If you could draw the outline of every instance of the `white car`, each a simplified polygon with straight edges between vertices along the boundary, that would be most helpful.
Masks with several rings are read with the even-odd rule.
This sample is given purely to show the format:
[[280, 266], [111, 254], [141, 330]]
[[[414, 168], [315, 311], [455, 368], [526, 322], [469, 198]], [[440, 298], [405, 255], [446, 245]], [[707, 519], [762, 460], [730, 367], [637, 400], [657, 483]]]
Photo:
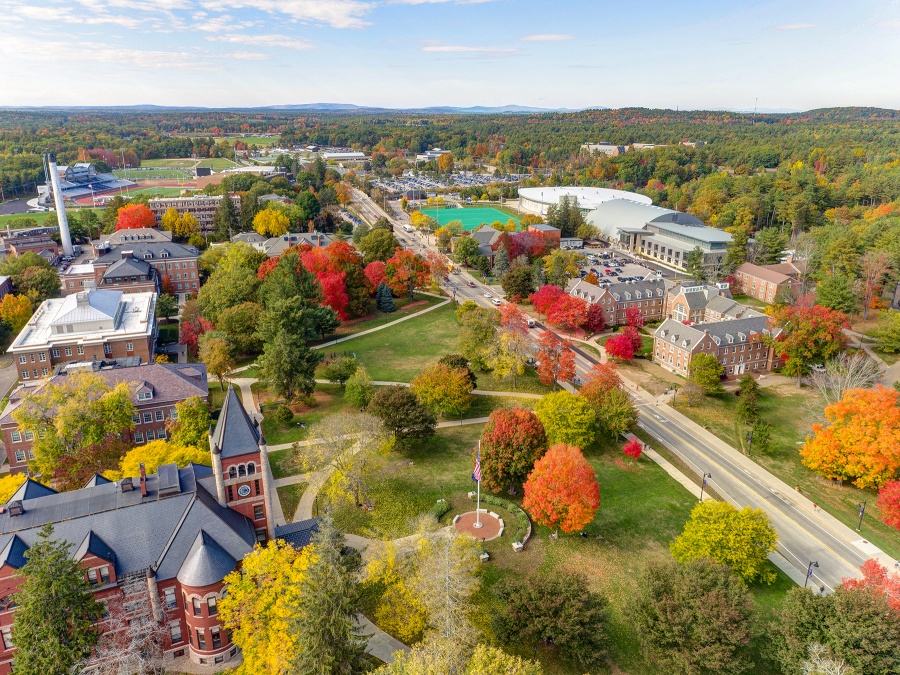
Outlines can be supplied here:
[[492, 298], [491, 301], [495, 306], [499, 306], [503, 303], [502, 302], [500, 299], [496, 298]]
[[483, 294], [485, 298], [492, 299], [493, 297], [491, 293], [487, 292], [486, 292]]

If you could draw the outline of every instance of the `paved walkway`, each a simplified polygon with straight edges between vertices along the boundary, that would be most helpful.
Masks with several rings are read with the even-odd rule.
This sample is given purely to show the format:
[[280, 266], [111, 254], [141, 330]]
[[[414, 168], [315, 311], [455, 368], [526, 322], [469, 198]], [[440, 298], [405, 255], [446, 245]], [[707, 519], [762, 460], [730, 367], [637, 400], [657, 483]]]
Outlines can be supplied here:
[[367, 638], [367, 645], [365, 651], [387, 664], [394, 663], [394, 654], [399, 651], [410, 652], [410, 647], [399, 641], [380, 629], [363, 615], [359, 613], [357, 620], [361, 635]]
[[861, 349], [870, 357], [884, 365], [885, 369], [880, 380], [882, 384], [888, 387], [892, 386], [894, 382], [900, 381], [900, 360], [891, 365], [887, 365], [873, 350], [870, 344], [862, 340], [868, 337], [860, 333], [847, 329], [843, 331], [850, 339], [851, 346], [855, 346]]
[[[315, 349], [321, 349], [333, 346], [340, 343], [395, 326], [396, 325], [435, 310], [450, 303], [452, 301], [448, 298], [441, 302], [418, 312], [403, 317], [392, 322], [330, 341], [313, 347]], [[444, 297], [431, 294], [426, 294], [435, 297]]]

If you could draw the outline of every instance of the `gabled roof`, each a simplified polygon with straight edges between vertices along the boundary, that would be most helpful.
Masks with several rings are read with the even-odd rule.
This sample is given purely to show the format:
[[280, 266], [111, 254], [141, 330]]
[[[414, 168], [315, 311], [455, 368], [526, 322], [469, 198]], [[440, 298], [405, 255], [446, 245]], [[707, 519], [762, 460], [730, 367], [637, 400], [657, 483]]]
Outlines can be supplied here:
[[275, 537], [284, 541], [292, 545], [298, 549], [302, 548], [310, 544], [312, 537], [318, 530], [319, 518], [313, 518], [288, 524], [281, 526], [276, 526], [274, 530]]
[[85, 484], [84, 488], [89, 488], [94, 487], [100, 485], [107, 484], [113, 482], [99, 474], [95, 473], [93, 477]]
[[112, 264], [103, 274], [103, 278], [111, 278], [123, 276], [148, 276], [150, 273], [150, 267], [149, 263], [141, 259], [130, 257], [125, 257]]
[[5, 565], [9, 565], [15, 569], [19, 569], [26, 564], [25, 552], [30, 548], [22, 539], [15, 534], [6, 544], [0, 554], [0, 566]]
[[[783, 265], [771, 266], [760, 266], [750, 263], [744, 263], [736, 269], [736, 274], [744, 274], [758, 278], [764, 281], [776, 284], [788, 283], [792, 281], [792, 277], [776, 269]], [[790, 263], [786, 263], [785, 266], [795, 269]]]
[[169, 258], [197, 258], [198, 252], [195, 247], [167, 241], [163, 242], [157, 241], [137, 241], [124, 243], [115, 247], [95, 260], [93, 264], [110, 264], [122, 258], [122, 251], [131, 251], [136, 259], [161, 259], [165, 251]]
[[28, 499], [32, 499], [44, 496], [57, 494], [57, 491], [31, 479], [32, 478], [26, 478], [25, 482], [16, 490], [6, 503], [8, 504], [14, 501], [22, 501]]
[[178, 581], [184, 585], [197, 588], [211, 585], [221, 581], [236, 567], [237, 561], [202, 528], [197, 535], [189, 552], [177, 575]]
[[101, 321], [115, 319], [123, 293], [116, 290], [90, 289], [65, 297], [55, 316], [50, 323], [54, 325]]
[[77, 561], [83, 559], [88, 553], [114, 564], [116, 560], [116, 554], [106, 543], [101, 537], [92, 530], [87, 533], [84, 539], [74, 553], [74, 557]]
[[212, 444], [221, 451], [221, 458], [225, 458], [257, 453], [260, 440], [260, 433], [254, 422], [247, 413], [238, 395], [230, 385], [212, 436]]

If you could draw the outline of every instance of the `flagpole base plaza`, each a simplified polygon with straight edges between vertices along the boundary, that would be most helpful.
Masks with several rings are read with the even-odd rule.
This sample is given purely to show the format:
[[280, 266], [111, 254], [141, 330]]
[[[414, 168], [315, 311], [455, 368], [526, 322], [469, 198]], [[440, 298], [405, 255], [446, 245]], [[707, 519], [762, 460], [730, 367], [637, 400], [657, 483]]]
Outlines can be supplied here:
[[489, 541], [501, 536], [504, 526], [502, 519], [486, 510], [481, 510], [478, 512], [473, 511], [461, 514], [456, 519], [454, 525], [455, 529], [459, 532], [468, 534], [479, 540]]

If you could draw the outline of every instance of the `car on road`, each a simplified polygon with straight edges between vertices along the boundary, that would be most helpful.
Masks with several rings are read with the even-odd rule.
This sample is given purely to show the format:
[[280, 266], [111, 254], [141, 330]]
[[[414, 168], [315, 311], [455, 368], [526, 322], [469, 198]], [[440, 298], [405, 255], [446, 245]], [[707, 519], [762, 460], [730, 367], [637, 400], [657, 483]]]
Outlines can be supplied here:
[[474, 288], [476, 287], [476, 285], [475, 283], [471, 281], [467, 281], [467, 286]]
[[490, 292], [486, 292], [483, 294], [485, 298], [492, 299], [493, 297], [493, 296]]
[[495, 306], [499, 306], [503, 303], [502, 302], [500, 299], [496, 298], [492, 298], [491, 301]]
[[530, 328], [534, 328], [536, 325], [536, 320], [533, 318], [529, 317], [527, 320], [527, 326]]

